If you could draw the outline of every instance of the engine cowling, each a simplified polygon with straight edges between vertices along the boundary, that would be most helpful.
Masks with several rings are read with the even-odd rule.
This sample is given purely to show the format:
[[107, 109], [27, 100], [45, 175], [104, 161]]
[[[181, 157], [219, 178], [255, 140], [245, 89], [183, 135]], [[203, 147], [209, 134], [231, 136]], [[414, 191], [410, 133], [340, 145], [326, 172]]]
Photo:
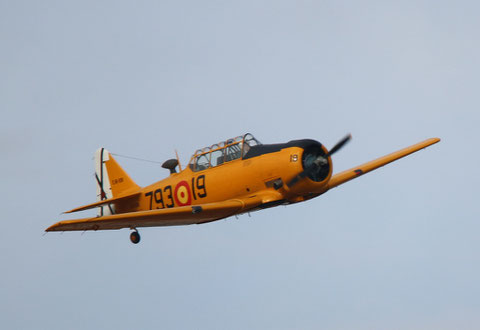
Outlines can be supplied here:
[[[302, 157], [302, 165], [304, 170], [311, 169], [306, 175], [309, 179], [315, 182], [321, 182], [325, 180], [329, 175], [331, 171], [331, 162], [327, 156], [327, 152], [325, 148], [319, 143], [315, 141], [317, 143], [312, 143], [304, 147], [304, 151]], [[317, 165], [318, 159], [321, 158], [327, 160]]]

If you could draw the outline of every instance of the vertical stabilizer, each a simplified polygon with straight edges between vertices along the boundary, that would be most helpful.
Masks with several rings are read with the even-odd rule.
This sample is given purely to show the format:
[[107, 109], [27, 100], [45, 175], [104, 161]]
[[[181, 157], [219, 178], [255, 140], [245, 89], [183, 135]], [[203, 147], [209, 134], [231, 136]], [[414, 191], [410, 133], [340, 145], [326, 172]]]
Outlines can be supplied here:
[[[95, 177], [97, 185], [97, 201], [118, 197], [122, 195], [128, 194], [136, 191], [140, 188], [120, 166], [109, 152], [104, 148], [99, 148], [95, 153], [94, 159], [95, 163]], [[115, 214], [115, 209], [114, 205], [105, 205], [100, 207], [99, 206], [98, 214], [99, 216]]]

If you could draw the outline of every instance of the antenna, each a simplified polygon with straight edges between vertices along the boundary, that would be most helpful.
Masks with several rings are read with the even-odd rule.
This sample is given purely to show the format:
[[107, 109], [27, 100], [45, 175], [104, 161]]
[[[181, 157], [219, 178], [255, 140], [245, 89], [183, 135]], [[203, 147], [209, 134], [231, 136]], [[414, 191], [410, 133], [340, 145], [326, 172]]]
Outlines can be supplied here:
[[177, 150], [175, 148], [175, 152], [178, 163], [180, 173], [182, 171], [182, 167], [180, 162]]

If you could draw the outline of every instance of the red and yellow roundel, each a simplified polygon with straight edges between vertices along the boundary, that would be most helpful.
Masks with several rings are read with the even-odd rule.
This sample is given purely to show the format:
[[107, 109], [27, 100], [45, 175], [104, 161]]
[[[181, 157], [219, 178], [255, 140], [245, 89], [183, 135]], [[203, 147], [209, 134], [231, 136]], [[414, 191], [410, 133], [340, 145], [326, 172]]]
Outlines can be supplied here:
[[179, 206], [183, 206], [190, 205], [191, 203], [191, 195], [190, 188], [187, 182], [185, 181], [181, 181], [176, 185], [174, 193], [174, 197], [177, 205]]

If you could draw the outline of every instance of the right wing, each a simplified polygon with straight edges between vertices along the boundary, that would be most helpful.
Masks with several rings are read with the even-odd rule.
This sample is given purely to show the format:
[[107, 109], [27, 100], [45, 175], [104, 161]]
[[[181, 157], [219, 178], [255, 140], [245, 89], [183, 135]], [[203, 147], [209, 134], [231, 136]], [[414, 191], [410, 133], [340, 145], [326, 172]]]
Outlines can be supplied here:
[[46, 229], [46, 231], [76, 231], [97, 230], [130, 228], [160, 226], [167, 226], [197, 224], [218, 220], [237, 214], [246, 212], [262, 204], [265, 200], [260, 196], [253, 196], [249, 198], [225, 200], [226, 201], [197, 205], [177, 207], [135, 212], [117, 214], [104, 216], [62, 221], [58, 222]]
[[376, 169], [413, 153], [420, 150], [439, 142], [441, 140], [438, 138], [431, 138], [424, 141], [400, 150], [361, 165], [339, 173], [332, 176], [332, 177], [328, 183], [328, 189], [336, 187], [344, 183]]

